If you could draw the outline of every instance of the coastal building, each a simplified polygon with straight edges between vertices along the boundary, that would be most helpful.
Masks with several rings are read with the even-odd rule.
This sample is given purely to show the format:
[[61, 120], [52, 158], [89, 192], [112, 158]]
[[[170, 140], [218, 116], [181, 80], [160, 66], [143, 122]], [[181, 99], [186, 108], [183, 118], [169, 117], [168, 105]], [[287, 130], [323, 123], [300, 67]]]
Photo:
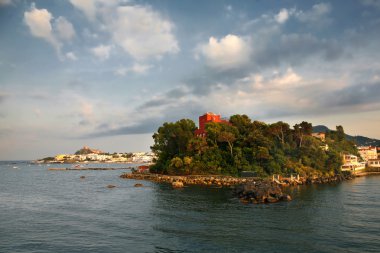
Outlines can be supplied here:
[[371, 146], [359, 146], [358, 149], [358, 151], [361, 157], [364, 161], [367, 161], [371, 159], [377, 159], [378, 157], [377, 151], [377, 147]]
[[205, 131], [206, 124], [211, 122], [220, 123], [230, 124], [228, 120], [224, 119], [221, 118], [221, 115], [215, 114], [211, 112], [208, 112], [201, 116], [199, 116], [199, 128], [194, 132], [196, 136], [203, 137], [207, 136], [206, 135], [206, 129]]
[[369, 159], [367, 163], [368, 167], [373, 168], [380, 168], [380, 159]]
[[315, 133], [312, 133], [312, 136], [319, 139], [324, 142], [326, 138], [326, 136], [325, 132], [319, 132]]
[[359, 162], [357, 156], [350, 154], [343, 154], [342, 157], [343, 165], [341, 166], [341, 170], [344, 171], [350, 171], [355, 174], [357, 172], [365, 169], [365, 163]]

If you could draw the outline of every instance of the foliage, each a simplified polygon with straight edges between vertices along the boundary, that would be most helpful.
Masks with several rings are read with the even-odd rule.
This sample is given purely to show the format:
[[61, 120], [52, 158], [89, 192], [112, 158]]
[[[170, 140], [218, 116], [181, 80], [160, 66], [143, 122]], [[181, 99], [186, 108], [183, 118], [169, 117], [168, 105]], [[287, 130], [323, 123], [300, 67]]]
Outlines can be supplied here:
[[[151, 149], [158, 156], [155, 165], [150, 169], [154, 172], [177, 175], [200, 174], [214, 174], [239, 175], [243, 171], [252, 171], [258, 176], [267, 176], [273, 174], [285, 174], [298, 173], [302, 175], [340, 173], [340, 168], [342, 164], [341, 152], [357, 154], [356, 148], [353, 142], [345, 139], [344, 131], [342, 126], [337, 126], [337, 131], [327, 131], [325, 142], [311, 136], [312, 130], [312, 124], [304, 121], [290, 128], [289, 124], [281, 121], [271, 124], [258, 121], [253, 121], [246, 115], [234, 115], [230, 117], [229, 123], [206, 123], [206, 137], [198, 137], [194, 135], [195, 123], [188, 119], [183, 119], [173, 123], [164, 123], [153, 136], [154, 144]], [[330, 149], [325, 150], [326, 143]]]

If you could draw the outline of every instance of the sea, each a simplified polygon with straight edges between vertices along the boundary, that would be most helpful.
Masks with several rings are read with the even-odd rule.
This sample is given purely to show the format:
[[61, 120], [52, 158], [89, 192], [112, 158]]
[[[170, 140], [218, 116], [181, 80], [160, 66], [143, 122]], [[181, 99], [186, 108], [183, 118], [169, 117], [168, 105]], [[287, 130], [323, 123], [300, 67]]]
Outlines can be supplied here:
[[[380, 252], [380, 176], [367, 176], [336, 184], [301, 186], [286, 189], [294, 199], [290, 202], [282, 202], [271, 204], [244, 204], [234, 197], [231, 189], [222, 189], [191, 186], [180, 189], [174, 189], [169, 185], [120, 178], [121, 173], [130, 172], [130, 169], [97, 171], [52, 171], [47, 168], [71, 165], [37, 165], [23, 161], [19, 162], [0, 162], [0, 252], [66, 252], [171, 252], [361, 252]], [[118, 164], [95, 164], [91, 166], [124, 168], [132, 165]], [[144, 187], [133, 187], [137, 183], [142, 183]], [[112, 184], [115, 188], [107, 188]]]

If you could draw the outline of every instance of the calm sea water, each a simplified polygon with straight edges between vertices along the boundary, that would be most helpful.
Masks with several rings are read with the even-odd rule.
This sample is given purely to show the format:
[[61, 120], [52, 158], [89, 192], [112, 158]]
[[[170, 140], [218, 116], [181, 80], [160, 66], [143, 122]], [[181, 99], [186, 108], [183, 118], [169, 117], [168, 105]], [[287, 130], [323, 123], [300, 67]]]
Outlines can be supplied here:
[[[173, 190], [170, 186], [144, 182], [144, 187], [134, 188], [135, 181], [118, 178], [122, 171], [48, 171], [46, 165], [41, 166], [24, 163], [11, 164], [7, 162], [0, 162], [0, 252], [380, 252], [380, 176], [359, 178], [336, 185], [306, 186], [291, 189], [295, 201], [264, 205], [244, 205], [234, 198], [229, 189], [213, 189], [198, 187], [189, 187], [179, 190]], [[108, 184], [116, 185], [116, 188], [106, 188]]]

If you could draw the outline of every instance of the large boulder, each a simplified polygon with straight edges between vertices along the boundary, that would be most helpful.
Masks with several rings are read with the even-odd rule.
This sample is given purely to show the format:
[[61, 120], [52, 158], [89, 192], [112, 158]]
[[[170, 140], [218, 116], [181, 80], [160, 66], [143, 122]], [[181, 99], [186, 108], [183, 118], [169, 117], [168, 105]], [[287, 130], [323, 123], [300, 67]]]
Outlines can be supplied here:
[[172, 187], [175, 188], [183, 188], [184, 186], [183, 182], [181, 181], [176, 181], [172, 182]]
[[274, 203], [280, 201], [288, 201], [292, 198], [288, 195], [283, 193], [281, 189], [277, 184], [267, 181], [263, 181], [261, 182], [251, 182], [237, 186], [235, 188], [234, 192], [237, 197], [244, 203]]

